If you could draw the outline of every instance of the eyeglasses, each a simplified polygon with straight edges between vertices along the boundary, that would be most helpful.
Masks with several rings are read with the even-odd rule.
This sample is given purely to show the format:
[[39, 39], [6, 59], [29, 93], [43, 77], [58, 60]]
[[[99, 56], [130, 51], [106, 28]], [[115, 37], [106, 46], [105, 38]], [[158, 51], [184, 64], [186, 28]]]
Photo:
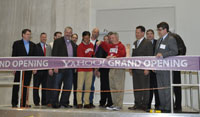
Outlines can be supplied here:
[[159, 28], [158, 27], [157, 31], [161, 31], [165, 29]]

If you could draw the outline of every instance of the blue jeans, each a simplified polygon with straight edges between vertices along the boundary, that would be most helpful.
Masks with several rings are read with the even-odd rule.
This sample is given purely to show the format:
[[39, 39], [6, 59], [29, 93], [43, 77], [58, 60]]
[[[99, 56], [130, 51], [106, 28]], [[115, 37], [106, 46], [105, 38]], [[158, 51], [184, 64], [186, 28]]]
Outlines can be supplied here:
[[[54, 85], [54, 89], [61, 89], [62, 81], [63, 83], [63, 89], [66, 90], [72, 90], [73, 76], [73, 69], [67, 69], [63, 70], [63, 71], [56, 74], [55, 73]], [[67, 104], [68, 106], [69, 102], [69, 99], [71, 91], [62, 91], [60, 102], [61, 105], [65, 105]], [[53, 91], [52, 102], [52, 104], [58, 104], [59, 102], [59, 95], [60, 91]]]
[[[94, 87], [96, 77], [95, 76], [94, 71], [93, 73], [92, 80], [91, 91], [95, 91], [95, 85]], [[94, 92], [90, 92], [90, 96], [89, 100], [90, 98], [90, 103], [93, 103], [94, 96]]]

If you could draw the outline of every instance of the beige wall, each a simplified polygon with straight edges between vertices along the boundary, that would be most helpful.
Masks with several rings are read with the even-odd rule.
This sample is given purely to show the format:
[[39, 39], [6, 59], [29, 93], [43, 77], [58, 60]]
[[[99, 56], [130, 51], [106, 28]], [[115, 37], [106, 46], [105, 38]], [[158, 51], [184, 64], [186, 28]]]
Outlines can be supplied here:
[[30, 28], [32, 31], [32, 41], [36, 43], [40, 42], [39, 41], [39, 36], [41, 32], [46, 32], [48, 36], [48, 42], [53, 41], [53, 34], [55, 31], [59, 31], [63, 32], [65, 27], [67, 26], [71, 26], [74, 30], [74, 32], [78, 33], [80, 35], [83, 30], [88, 30], [89, 28], [89, 0], [0, 0], [0, 17], [1, 15], [0, 22], [0, 56], [11, 56], [11, 51], [12, 45], [15, 40], [21, 39], [21, 33], [22, 29], [26, 28]]
[[[11, 56], [12, 45], [15, 40], [21, 39], [21, 33], [22, 29], [26, 28], [30, 28], [32, 31], [32, 41], [38, 44], [39, 40], [39, 36], [41, 32], [46, 32], [48, 36], [48, 42], [53, 41], [53, 34], [55, 31], [59, 31], [63, 32], [66, 26], [70, 26], [73, 28], [74, 32], [78, 33], [80, 38], [83, 30], [89, 30], [89, 4], [90, 4], [89, 0], [0, 0], [0, 53], [0, 57]], [[0, 87], [0, 105], [5, 104], [11, 104], [11, 88], [7, 87]], [[13, 82], [13, 74], [9, 73], [0, 72], [0, 82]], [[30, 103], [32, 103], [32, 90], [30, 90]], [[78, 39], [81, 40], [81, 38]]]

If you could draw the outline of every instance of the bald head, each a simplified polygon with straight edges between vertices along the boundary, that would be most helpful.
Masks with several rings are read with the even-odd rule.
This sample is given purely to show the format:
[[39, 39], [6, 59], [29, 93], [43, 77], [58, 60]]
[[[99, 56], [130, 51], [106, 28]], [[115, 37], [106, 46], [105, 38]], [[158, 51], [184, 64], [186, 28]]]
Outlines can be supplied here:
[[97, 39], [99, 35], [99, 29], [98, 28], [94, 28], [92, 31], [92, 39]]

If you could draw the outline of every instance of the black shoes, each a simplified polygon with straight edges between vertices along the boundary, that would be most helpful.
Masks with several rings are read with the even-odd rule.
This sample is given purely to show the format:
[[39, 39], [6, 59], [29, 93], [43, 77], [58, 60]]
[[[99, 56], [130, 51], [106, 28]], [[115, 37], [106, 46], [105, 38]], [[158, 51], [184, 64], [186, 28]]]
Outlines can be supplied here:
[[52, 108], [60, 108], [62, 106], [60, 104], [56, 103], [57, 104], [52, 104]]
[[83, 107], [83, 105], [81, 104], [79, 104], [75, 107], [78, 109], [84, 108]]
[[95, 105], [92, 103], [90, 103], [90, 107], [93, 108], [95, 108]]
[[64, 104], [66, 105], [61, 105], [61, 107], [67, 108], [71, 108], [74, 107], [68, 104]]

